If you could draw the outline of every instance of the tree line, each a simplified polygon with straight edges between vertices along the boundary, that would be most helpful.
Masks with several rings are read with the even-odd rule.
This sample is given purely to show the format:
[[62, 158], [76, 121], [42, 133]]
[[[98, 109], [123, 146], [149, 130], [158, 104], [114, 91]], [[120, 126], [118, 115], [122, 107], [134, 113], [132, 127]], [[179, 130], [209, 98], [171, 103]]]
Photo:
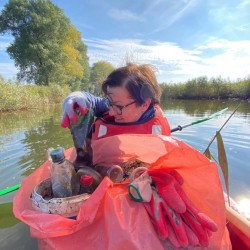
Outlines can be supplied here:
[[250, 77], [244, 79], [240, 79], [233, 81], [227, 80], [220, 77], [208, 79], [205, 75], [201, 77], [195, 78], [184, 83], [165, 83], [161, 84], [162, 90], [162, 100], [171, 99], [228, 99], [232, 98], [245, 99], [250, 99]]

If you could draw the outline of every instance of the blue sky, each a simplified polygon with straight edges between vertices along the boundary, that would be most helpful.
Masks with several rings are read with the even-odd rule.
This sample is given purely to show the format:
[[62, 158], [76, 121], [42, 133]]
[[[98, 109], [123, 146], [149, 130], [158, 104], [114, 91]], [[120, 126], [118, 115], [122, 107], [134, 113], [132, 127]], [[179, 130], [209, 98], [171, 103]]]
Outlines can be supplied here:
[[[198, 76], [219, 77], [228, 78], [232, 80], [250, 76], [250, 0], [211, 0], [207, 1], [201, 0], [125, 0], [121, 1], [113, 0], [52, 0], [53, 3], [63, 10], [65, 14], [81, 33], [83, 41], [88, 47], [88, 53], [90, 65], [100, 60], [108, 61], [116, 67], [122, 66], [127, 60], [137, 63], [148, 63], [154, 65], [157, 69], [156, 73], [159, 82], [183, 82]], [[14, 65], [14, 61], [10, 59], [5, 49], [13, 39], [13, 37], [0, 35], [0, 74], [6, 79], [13, 79], [17, 71]], [[0, 11], [8, 1], [0, 0]]]

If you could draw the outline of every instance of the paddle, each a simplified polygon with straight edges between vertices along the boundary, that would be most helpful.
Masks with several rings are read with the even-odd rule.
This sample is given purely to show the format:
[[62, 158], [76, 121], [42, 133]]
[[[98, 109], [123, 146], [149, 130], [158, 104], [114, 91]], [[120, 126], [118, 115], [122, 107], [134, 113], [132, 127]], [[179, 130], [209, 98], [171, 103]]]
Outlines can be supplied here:
[[[225, 112], [228, 108], [226, 108], [213, 114], [207, 117], [196, 121], [186, 125], [182, 126], [179, 125], [179, 126], [173, 129], [171, 129], [171, 132], [174, 132], [179, 130], [180, 131], [184, 128], [197, 124], [198, 124], [205, 121], [209, 120], [215, 117], [220, 115]], [[0, 196], [11, 192], [16, 190], [19, 189], [20, 185], [21, 184], [18, 184], [13, 186], [0, 190]]]
[[226, 108], [213, 114], [205, 118], [203, 118], [201, 119], [186, 125], [182, 126], [179, 125], [175, 128], [171, 129], [171, 133], [173, 132], [180, 131], [184, 128], [194, 125], [204, 122], [211, 119], [224, 113], [228, 108]]
[[10, 187], [0, 190], [0, 196], [11, 192], [16, 190], [19, 189], [21, 184], [17, 184], [15, 185]]

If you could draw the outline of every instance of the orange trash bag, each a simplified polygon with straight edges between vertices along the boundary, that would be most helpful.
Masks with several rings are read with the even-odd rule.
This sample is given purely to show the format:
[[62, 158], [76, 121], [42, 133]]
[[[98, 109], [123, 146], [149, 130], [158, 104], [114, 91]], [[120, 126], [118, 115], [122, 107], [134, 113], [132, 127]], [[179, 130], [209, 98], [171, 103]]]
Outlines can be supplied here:
[[[32, 174], [24, 179], [14, 199], [13, 210], [15, 216], [30, 227], [31, 236], [38, 238], [39, 249], [98, 249], [102, 250], [143, 249], [147, 250], [156, 249], [168, 249], [166, 243], [160, 239], [142, 203], [133, 201], [128, 194], [128, 181], [120, 183], [114, 183], [106, 176], [90, 198], [81, 206], [76, 220], [53, 214], [47, 214], [33, 209], [31, 204], [30, 195], [36, 185], [49, 177], [49, 161], [47, 161]], [[149, 169], [160, 168], [176, 169], [184, 179], [183, 189], [199, 210], [206, 214], [216, 222], [219, 230], [211, 235], [208, 249], [232, 249], [226, 225], [226, 212], [222, 188], [216, 164], [210, 161], [198, 151], [184, 143], [172, 137], [151, 135], [119, 135], [97, 140], [92, 143], [93, 151], [93, 160], [95, 164], [105, 165], [122, 163], [133, 159], [137, 159], [150, 164]], [[66, 150], [66, 158], [73, 162], [76, 156], [74, 149]]]

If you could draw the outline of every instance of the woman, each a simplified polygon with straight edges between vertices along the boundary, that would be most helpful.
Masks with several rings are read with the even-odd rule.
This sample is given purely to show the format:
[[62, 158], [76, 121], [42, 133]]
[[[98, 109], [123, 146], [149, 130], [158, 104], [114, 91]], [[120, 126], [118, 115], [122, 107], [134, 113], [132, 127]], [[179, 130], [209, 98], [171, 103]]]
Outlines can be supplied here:
[[[193, 148], [178, 140], [167, 136], [155, 136], [151, 134], [170, 135], [169, 126], [159, 107], [160, 91], [153, 72], [149, 66], [129, 64], [112, 72], [104, 82], [102, 88], [106, 96], [105, 98], [96, 97], [86, 92], [75, 92], [69, 95], [63, 103], [64, 117], [61, 125], [68, 128], [70, 121], [76, 121], [77, 116], [74, 112], [75, 106], [84, 114], [91, 108], [99, 119], [95, 122], [95, 128], [92, 139], [93, 157], [93, 165], [106, 166], [135, 159], [142, 160], [146, 163], [150, 164], [149, 169], [157, 189], [151, 187], [149, 183], [146, 189], [142, 178], [137, 183], [137, 190], [147, 192], [150, 202], [134, 202], [128, 194], [128, 188], [129, 180], [114, 185], [109, 178], [104, 178], [96, 190], [82, 206], [75, 220], [70, 220], [61, 216], [35, 211], [30, 206], [30, 192], [38, 183], [48, 177], [49, 161], [45, 162], [38, 170], [23, 181], [17, 196], [14, 201], [14, 212], [17, 217], [31, 226], [32, 236], [39, 238], [39, 248], [50, 249], [71, 249], [74, 242], [74, 249], [142, 249], [146, 250], [157, 249], [197, 249], [222, 249], [231, 249], [226, 223], [226, 214], [223, 193], [216, 164], [210, 161], [203, 155]], [[144, 135], [130, 135], [140, 133]]]
[[98, 119], [96, 120], [92, 136], [92, 140], [119, 134], [155, 134], [170, 135], [170, 127], [159, 106], [161, 93], [160, 87], [157, 81], [154, 73], [152, 69], [149, 65], [138, 65], [129, 63], [127, 66], [119, 68], [113, 71], [102, 84], [102, 89], [106, 97], [98, 97], [86, 92], [73, 92], [63, 101], [63, 112], [62, 127], [69, 127], [70, 120], [74, 122], [78, 119], [73, 109], [77, 106], [82, 114], [85, 114], [90, 108], [94, 110], [94, 114]]

